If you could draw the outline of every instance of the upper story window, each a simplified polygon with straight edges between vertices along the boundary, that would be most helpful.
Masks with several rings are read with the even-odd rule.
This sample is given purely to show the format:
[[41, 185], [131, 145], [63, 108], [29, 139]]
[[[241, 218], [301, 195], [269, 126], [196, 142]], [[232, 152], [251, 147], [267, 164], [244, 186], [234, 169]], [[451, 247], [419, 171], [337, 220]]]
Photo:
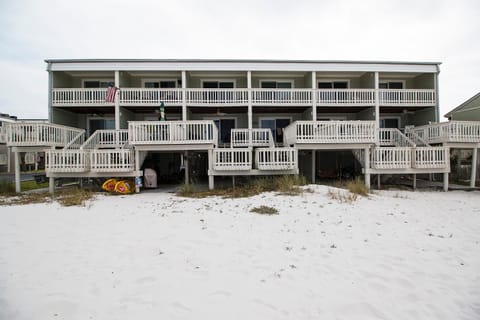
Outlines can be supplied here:
[[346, 89], [350, 86], [349, 85], [348, 81], [340, 80], [338, 81], [319, 81], [318, 84], [318, 88], [321, 89]]
[[177, 86], [177, 80], [147, 80], [143, 81], [144, 88], [176, 88]]
[[275, 81], [268, 80], [264, 81], [261, 81], [261, 88], [272, 89], [291, 89], [293, 86], [293, 81]]
[[404, 89], [405, 86], [403, 81], [380, 81], [379, 86], [380, 89]]
[[232, 80], [212, 81], [208, 80], [210, 81], [202, 81], [202, 87], [208, 89], [215, 89], [224, 88], [226, 89], [231, 88], [235, 88], [235, 82]]
[[83, 87], [86, 88], [107, 88], [114, 85], [114, 83], [113, 79], [111, 80], [84, 80], [83, 83]]

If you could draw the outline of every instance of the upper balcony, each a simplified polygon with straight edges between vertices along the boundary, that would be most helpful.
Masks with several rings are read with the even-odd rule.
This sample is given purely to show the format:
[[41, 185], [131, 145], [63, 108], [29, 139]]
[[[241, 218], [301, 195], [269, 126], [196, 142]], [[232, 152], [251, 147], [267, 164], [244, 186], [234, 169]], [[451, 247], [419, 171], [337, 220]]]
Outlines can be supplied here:
[[[214, 89], [190, 88], [185, 89], [173, 88], [169, 89], [149, 88], [120, 88], [118, 97], [121, 106], [157, 106], [162, 102], [168, 106], [180, 106], [184, 103], [191, 106], [242, 106], [249, 104], [249, 88]], [[375, 89], [307, 89], [303, 88], [287, 89], [273, 89], [251, 88], [251, 103], [255, 106], [311, 106], [315, 104], [319, 106], [371, 106], [375, 105], [376, 94]], [[52, 93], [52, 106], [113, 106], [114, 103], [105, 101], [106, 89], [90, 88], [53, 88]], [[379, 104], [385, 106], [418, 106], [436, 106], [436, 94], [434, 89], [378, 89], [378, 96]]]

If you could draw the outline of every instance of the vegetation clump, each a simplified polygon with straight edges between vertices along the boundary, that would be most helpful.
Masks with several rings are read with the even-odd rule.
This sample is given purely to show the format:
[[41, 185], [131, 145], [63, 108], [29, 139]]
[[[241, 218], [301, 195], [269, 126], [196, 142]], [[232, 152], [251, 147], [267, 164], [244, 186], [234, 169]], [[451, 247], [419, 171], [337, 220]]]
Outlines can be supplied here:
[[347, 185], [347, 189], [352, 193], [357, 195], [366, 196], [369, 194], [369, 190], [364, 183], [364, 182], [357, 178], [357, 179], [348, 182]]
[[269, 215], [275, 215], [279, 213], [277, 209], [276, 208], [263, 205], [261, 206], [252, 208], [250, 211], [250, 212], [255, 213]]

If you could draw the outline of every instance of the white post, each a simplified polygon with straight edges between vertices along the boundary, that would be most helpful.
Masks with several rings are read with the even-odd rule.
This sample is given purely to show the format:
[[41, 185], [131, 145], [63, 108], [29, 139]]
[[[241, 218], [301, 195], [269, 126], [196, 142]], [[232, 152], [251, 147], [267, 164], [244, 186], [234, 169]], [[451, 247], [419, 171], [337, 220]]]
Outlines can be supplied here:
[[311, 163], [312, 169], [311, 167], [312, 173], [311, 177], [312, 183], [314, 183], [316, 182], [316, 174], [315, 170], [316, 166], [316, 150], [312, 150], [312, 165]]
[[416, 174], [413, 174], [413, 190], [416, 190], [417, 186], [417, 179]]
[[[120, 129], [120, 108], [119, 93], [117, 89], [114, 100], [115, 102], [115, 129], [118, 130]], [[119, 88], [119, 71], [115, 71], [115, 87]]]
[[186, 79], [186, 71], [182, 71], [181, 75], [182, 77], [182, 119], [183, 121], [187, 121], [187, 101], [186, 90], [187, 86]]
[[476, 178], [477, 160], [478, 154], [478, 150], [476, 147], [473, 149], [472, 160], [472, 164], [470, 182], [470, 187], [473, 188], [475, 187]]
[[253, 145], [252, 144], [252, 140], [253, 116], [253, 111], [252, 90], [252, 84], [251, 71], [247, 71], [247, 80], [248, 100], [248, 112], [247, 110], [248, 118], [248, 128], [249, 130], [248, 137], [249, 146]]
[[184, 169], [185, 184], [189, 184], [189, 166], [188, 155], [188, 151], [185, 151], [184, 156], [184, 163], [185, 171]]
[[54, 193], [55, 181], [53, 177], [50, 177], [49, 180], [49, 193], [52, 194]]
[[[135, 162], [135, 168], [136, 172], [140, 171], [141, 164], [140, 163], [140, 152], [139, 150], [135, 150], [135, 159], [134, 164]], [[140, 186], [139, 179], [140, 181], [141, 177], [135, 177], [135, 192], [138, 193], [140, 192]]]
[[374, 96], [375, 102], [375, 136], [376, 134], [375, 140], [378, 145], [379, 137], [380, 117], [380, 106], [379, 85], [379, 73], [375, 72], [374, 80], [375, 82], [375, 98]]
[[316, 91], [316, 71], [312, 71], [312, 120], [315, 121], [317, 120], [317, 110]]
[[448, 191], [449, 179], [448, 181], [449, 177], [449, 173], [448, 172], [444, 172], [446, 173], [443, 173], [443, 189], [444, 191]]
[[10, 173], [11, 171], [11, 149], [9, 146], [7, 149], [7, 172]]
[[20, 155], [18, 151], [16, 151], [14, 152], [15, 160], [15, 185], [16, 191], [17, 193], [21, 192], [20, 175]]
[[212, 170], [213, 172], [213, 151], [214, 150], [210, 149], [208, 151], [208, 172], [209, 186], [209, 190], [213, 190], [214, 188], [214, 176]]
[[370, 150], [369, 148], [365, 148], [364, 151], [365, 151], [364, 160], [365, 166], [364, 170], [365, 178], [365, 185], [369, 190], [370, 188]]
[[377, 187], [380, 191], [381, 187], [381, 174], [378, 174], [377, 177]]

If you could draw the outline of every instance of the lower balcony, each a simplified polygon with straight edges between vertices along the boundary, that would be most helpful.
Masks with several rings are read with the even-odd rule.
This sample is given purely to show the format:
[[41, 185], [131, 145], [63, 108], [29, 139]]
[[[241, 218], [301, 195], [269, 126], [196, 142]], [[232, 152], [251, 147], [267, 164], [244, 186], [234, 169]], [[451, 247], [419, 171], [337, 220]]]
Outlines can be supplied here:
[[417, 127], [409, 129], [418, 136], [429, 143], [480, 143], [480, 121], [448, 121], [450, 122], [438, 123]]
[[305, 144], [357, 144], [373, 143], [376, 141], [375, 128], [375, 121], [295, 121], [284, 129], [284, 145]]
[[42, 122], [17, 122], [13, 123], [8, 123], [6, 130], [6, 135], [7, 145], [13, 147], [64, 147], [73, 141], [84, 135], [85, 130], [66, 126]]

